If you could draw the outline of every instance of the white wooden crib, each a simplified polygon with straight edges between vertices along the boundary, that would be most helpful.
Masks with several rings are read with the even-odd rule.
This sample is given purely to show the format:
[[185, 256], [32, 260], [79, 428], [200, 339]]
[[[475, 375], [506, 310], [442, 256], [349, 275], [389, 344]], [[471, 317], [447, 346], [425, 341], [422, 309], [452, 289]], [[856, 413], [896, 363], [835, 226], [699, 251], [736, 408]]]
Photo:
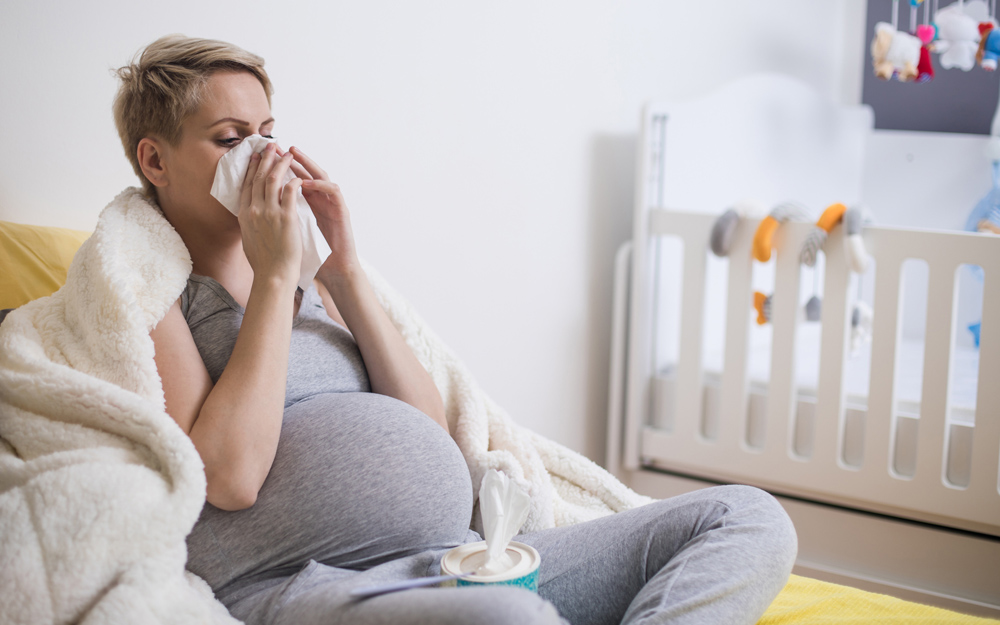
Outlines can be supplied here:
[[[865, 147], [873, 122], [867, 108], [834, 106], [796, 80], [770, 75], [744, 79], [700, 101], [646, 108], [639, 145], [633, 239], [618, 254], [607, 459], [609, 468], [637, 491], [661, 498], [715, 483], [748, 483], [776, 493], [796, 523], [800, 539], [799, 573], [973, 613], [1000, 616], [1000, 287], [1000, 236], [866, 225], [862, 238], [874, 262], [870, 273], [860, 277], [849, 272], [840, 226], [831, 232], [816, 276], [800, 266], [799, 251], [812, 223], [783, 223], [774, 239], [775, 258], [768, 267], [751, 260], [751, 243], [761, 215], [742, 219], [727, 261], [714, 258], [709, 251], [710, 232], [717, 216], [739, 199], [756, 198], [766, 209], [788, 198], [806, 203], [816, 214], [831, 202], [856, 203], [861, 200]], [[982, 311], [979, 350], [963, 341], [964, 325], [955, 322], [969, 298], [964, 265], [976, 265], [985, 273], [985, 287], [971, 299]], [[851, 309], [856, 300], [867, 300], [874, 312], [870, 343], [857, 355], [849, 347]], [[771, 324], [757, 328], [751, 296], [755, 283], [773, 290]], [[822, 318], [817, 325], [801, 321], [801, 303], [815, 291], [823, 294]], [[925, 263], [926, 286], [914, 289], [903, 268]], [[903, 328], [920, 316], [926, 329], [915, 342]]]

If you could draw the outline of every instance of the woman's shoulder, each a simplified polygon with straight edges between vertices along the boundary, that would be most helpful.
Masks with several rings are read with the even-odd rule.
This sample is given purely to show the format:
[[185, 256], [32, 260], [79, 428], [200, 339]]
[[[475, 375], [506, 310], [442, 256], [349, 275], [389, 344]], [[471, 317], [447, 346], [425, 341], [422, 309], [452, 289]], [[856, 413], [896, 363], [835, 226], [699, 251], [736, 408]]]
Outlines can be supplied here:
[[226, 309], [232, 310], [242, 316], [245, 310], [221, 284], [211, 277], [191, 274], [185, 287], [180, 296], [180, 305], [182, 313], [189, 325], [195, 325], [206, 318]]

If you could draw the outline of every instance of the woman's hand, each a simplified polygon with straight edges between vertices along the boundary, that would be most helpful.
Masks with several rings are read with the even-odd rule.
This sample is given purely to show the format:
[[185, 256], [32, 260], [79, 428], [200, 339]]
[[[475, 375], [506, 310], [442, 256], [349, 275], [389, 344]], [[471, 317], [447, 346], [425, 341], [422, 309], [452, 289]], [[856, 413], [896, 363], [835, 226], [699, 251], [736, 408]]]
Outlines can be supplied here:
[[302, 251], [301, 233], [296, 210], [296, 194], [303, 182], [300, 178], [294, 178], [285, 185], [283, 181], [293, 156], [288, 153], [279, 156], [277, 146], [270, 144], [259, 154], [252, 155], [241, 193], [239, 220], [245, 254], [254, 272], [255, 279], [267, 279], [274, 278], [294, 284], [298, 282]]
[[373, 392], [396, 398], [422, 411], [448, 431], [449, 427], [440, 395], [433, 380], [407, 345], [379, 303], [365, 273], [361, 269], [355, 248], [348, 210], [339, 188], [316, 163], [297, 148], [291, 147], [295, 160], [291, 165], [293, 172], [303, 179], [303, 192], [332, 251], [317, 274], [320, 284], [327, 292], [336, 310], [354, 337], [363, 358]]
[[360, 264], [356, 252], [348, 209], [338, 185], [332, 182], [326, 172], [298, 148], [292, 146], [289, 151], [295, 159], [291, 164], [293, 172], [303, 180], [302, 185], [303, 194], [313, 212], [320, 230], [333, 251], [320, 269], [319, 274], [336, 279], [354, 276], [360, 271]]

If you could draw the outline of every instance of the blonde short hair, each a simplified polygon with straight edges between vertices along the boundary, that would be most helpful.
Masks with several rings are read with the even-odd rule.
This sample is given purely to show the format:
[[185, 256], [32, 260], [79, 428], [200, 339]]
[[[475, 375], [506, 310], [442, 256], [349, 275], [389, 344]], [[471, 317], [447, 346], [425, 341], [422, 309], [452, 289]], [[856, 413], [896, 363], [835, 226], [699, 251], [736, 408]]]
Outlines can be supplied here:
[[181, 35], [167, 35], [150, 44], [128, 64], [115, 71], [121, 83], [113, 105], [115, 123], [127, 157], [141, 180], [146, 194], [152, 198], [156, 197], [155, 188], [141, 171], [137, 153], [138, 144], [144, 137], [155, 137], [175, 146], [180, 138], [182, 124], [200, 105], [203, 88], [211, 74], [220, 71], [245, 71], [257, 78], [262, 84], [270, 106], [272, 86], [265, 70], [263, 59], [232, 44], [216, 40], [192, 38]]

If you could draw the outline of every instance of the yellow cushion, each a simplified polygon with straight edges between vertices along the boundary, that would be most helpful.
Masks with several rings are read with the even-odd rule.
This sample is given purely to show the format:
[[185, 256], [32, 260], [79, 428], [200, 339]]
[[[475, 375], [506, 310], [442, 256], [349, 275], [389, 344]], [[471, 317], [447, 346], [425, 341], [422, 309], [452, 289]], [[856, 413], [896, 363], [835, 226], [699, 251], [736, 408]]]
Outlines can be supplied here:
[[91, 233], [62, 228], [24, 225], [0, 221], [0, 309], [15, 308], [35, 299], [49, 295], [59, 289], [65, 282], [68, 268], [76, 251]]
[[761, 618], [757, 625], [867, 625], [873, 623], [884, 625], [997, 625], [1000, 621], [975, 617], [844, 586], [793, 575], [786, 586]]

